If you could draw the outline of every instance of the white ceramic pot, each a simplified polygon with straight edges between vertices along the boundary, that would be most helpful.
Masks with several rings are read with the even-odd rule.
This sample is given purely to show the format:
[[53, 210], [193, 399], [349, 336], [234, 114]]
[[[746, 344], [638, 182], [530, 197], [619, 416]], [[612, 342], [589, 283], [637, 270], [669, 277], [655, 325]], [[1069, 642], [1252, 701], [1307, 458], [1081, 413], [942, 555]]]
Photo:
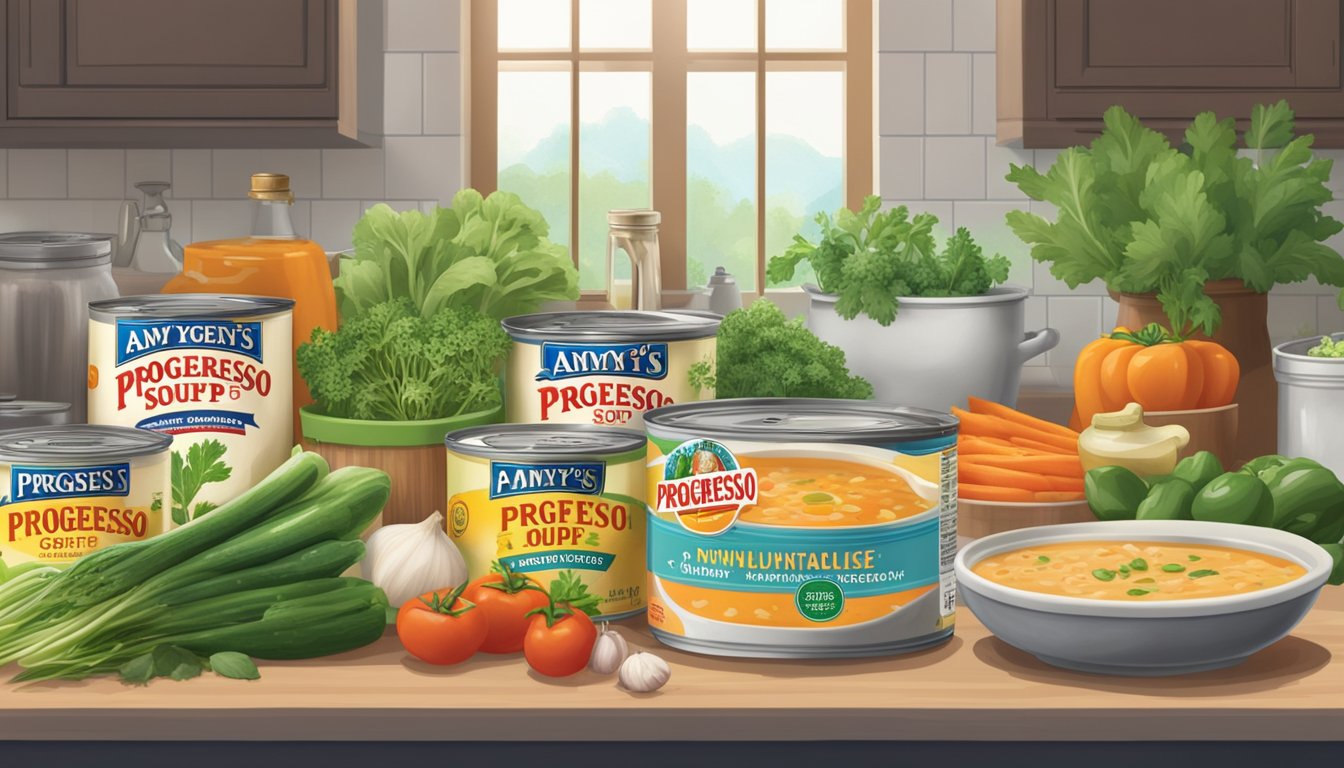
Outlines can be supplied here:
[[[1319, 462], [1337, 474], [1344, 475], [1344, 358], [1309, 357], [1306, 352], [1321, 341], [1319, 336], [1282, 343], [1273, 349], [1274, 374], [1278, 383], [1278, 416], [1277, 449], [1281, 455], [1292, 457], [1307, 457]], [[1344, 333], [1331, 335], [1337, 341], [1344, 338]]]
[[845, 350], [849, 371], [872, 382], [877, 400], [942, 411], [954, 406], [965, 407], [968, 396], [975, 396], [1012, 406], [1016, 404], [1022, 363], [1057, 346], [1060, 337], [1056, 329], [1046, 328], [1026, 334], [1024, 308], [1028, 290], [1014, 286], [999, 286], [983, 296], [935, 298], [901, 298], [894, 322], [885, 327], [863, 314], [847, 321], [835, 311], [836, 297], [810, 285], [804, 287], [810, 298], [806, 325], [820, 338]]

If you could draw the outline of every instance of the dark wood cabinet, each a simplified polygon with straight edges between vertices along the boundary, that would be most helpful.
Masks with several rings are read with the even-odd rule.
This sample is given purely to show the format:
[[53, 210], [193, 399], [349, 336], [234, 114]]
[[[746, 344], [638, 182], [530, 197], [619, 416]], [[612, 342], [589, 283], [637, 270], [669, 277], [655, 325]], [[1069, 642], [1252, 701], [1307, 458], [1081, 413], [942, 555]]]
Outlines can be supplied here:
[[356, 0], [5, 0], [4, 29], [5, 111], [0, 123], [0, 144], [8, 146], [62, 145], [249, 146], [341, 146], [356, 143], [353, 96], [355, 44], [351, 46]]
[[998, 0], [998, 137], [1001, 142], [1020, 139], [1026, 147], [1058, 147], [1087, 142], [1100, 132], [1102, 112], [1117, 103], [1175, 137], [1196, 113], [1209, 110], [1245, 121], [1253, 105], [1287, 98], [1297, 113], [1300, 129], [1316, 133], [1318, 146], [1344, 147], [1344, 84], [1340, 65], [1341, 0]]

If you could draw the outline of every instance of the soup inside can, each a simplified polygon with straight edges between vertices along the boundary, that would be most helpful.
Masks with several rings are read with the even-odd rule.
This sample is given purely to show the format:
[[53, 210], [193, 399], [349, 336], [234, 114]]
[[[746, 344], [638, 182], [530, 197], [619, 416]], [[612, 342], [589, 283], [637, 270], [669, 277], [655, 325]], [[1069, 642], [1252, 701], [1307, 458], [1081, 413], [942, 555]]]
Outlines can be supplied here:
[[646, 506], [649, 512], [649, 622], [656, 637], [672, 646], [722, 655], [797, 657], [857, 656], [901, 652], [937, 643], [951, 634], [955, 615], [953, 560], [956, 547], [955, 454], [956, 420], [948, 415], [869, 402], [798, 399], [723, 400], [671, 407], [645, 414], [648, 437]]

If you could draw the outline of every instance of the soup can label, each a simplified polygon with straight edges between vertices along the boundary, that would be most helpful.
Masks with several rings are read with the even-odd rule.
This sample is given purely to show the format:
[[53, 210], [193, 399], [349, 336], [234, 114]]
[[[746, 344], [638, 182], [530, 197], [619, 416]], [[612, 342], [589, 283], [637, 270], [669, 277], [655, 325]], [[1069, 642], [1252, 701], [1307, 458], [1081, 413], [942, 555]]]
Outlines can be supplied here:
[[951, 631], [955, 616], [956, 466], [954, 435], [879, 445], [663, 438], [650, 434], [647, 458], [649, 621], [659, 639], [681, 647], [737, 655], [784, 656], [837, 656], [892, 652], [926, 645]]
[[545, 587], [564, 570], [574, 571], [599, 601], [598, 612], [603, 619], [619, 618], [644, 610], [645, 548], [646, 521], [642, 503], [643, 450], [618, 455], [577, 457], [572, 460], [526, 460], [468, 455], [450, 447], [448, 451], [448, 532], [464, 557], [471, 579], [489, 573], [497, 560], [514, 572], [530, 575]]

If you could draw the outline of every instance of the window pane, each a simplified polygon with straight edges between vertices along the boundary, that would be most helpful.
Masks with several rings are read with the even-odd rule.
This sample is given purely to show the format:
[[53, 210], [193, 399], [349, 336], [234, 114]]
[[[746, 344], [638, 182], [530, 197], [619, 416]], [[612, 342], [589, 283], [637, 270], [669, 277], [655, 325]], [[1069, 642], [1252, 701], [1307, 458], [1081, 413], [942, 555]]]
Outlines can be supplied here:
[[757, 50], [757, 0], [687, 0], [687, 50]]
[[550, 226], [549, 239], [566, 246], [570, 245], [570, 73], [565, 71], [505, 71], [498, 74], [498, 188], [518, 194], [527, 205], [540, 211]]
[[651, 0], [580, 0], [579, 36], [581, 49], [630, 49], [647, 50], [651, 48], [652, 25], [651, 16]]
[[[606, 255], [608, 225], [606, 218], [608, 210], [623, 208], [646, 208], [650, 206], [650, 135], [651, 77], [648, 72], [580, 72], [579, 193], [579, 249], [580, 285], [582, 289], [607, 289], [609, 276]], [[613, 301], [629, 302], [631, 265], [623, 253], [618, 253], [614, 266], [617, 283], [611, 293]]]
[[756, 291], [757, 252], [756, 191], [756, 117], [755, 72], [700, 72], [688, 74], [687, 93], [688, 132], [687, 137], [687, 286], [704, 286], [716, 266], [722, 266], [735, 276], [742, 291]]
[[569, 50], [571, 46], [571, 11], [570, 0], [498, 0], [498, 50]]
[[765, 33], [767, 49], [818, 50], [841, 50], [844, 45], [843, 25], [844, 19], [844, 0], [765, 0], [766, 26]]
[[[775, 71], [766, 73], [766, 215], [765, 254], [767, 259], [784, 251], [797, 233], [815, 242], [821, 233], [814, 219], [819, 210], [832, 214], [843, 205], [844, 103], [844, 81], [842, 72], [812, 72]], [[795, 286], [816, 280], [810, 265], [800, 264], [793, 280], [781, 285]]]

